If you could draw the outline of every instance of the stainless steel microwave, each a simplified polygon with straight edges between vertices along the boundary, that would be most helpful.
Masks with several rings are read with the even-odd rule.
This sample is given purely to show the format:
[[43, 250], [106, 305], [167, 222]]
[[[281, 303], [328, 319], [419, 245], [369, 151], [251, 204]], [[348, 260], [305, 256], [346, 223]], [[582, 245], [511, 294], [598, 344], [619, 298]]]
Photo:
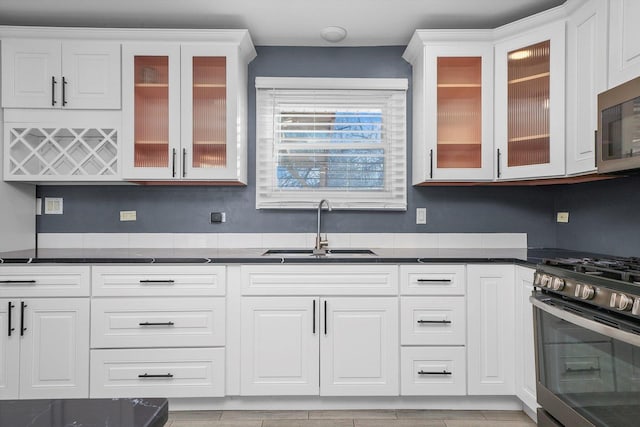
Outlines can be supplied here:
[[604, 173], [621, 171], [633, 169], [640, 169], [640, 76], [604, 92], [598, 95], [598, 110], [599, 114], [596, 150], [596, 158], [598, 173]]

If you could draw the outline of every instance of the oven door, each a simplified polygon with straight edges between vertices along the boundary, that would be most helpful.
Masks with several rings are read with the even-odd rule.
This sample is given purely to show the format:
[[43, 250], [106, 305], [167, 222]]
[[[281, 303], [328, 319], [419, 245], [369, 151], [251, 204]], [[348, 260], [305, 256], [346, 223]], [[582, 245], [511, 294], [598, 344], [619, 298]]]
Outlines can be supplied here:
[[531, 299], [534, 308], [537, 384], [537, 398], [539, 405], [562, 425], [569, 427], [594, 426], [637, 427], [640, 423], [640, 327], [613, 315], [535, 291]]

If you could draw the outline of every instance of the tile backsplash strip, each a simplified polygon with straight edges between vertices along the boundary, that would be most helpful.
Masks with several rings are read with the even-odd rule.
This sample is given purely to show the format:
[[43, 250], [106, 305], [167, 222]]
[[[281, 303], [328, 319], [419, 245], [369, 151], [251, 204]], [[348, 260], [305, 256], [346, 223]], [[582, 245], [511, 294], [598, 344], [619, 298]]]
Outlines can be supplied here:
[[[40, 249], [63, 248], [238, 248], [309, 248], [313, 246], [316, 234], [310, 233], [133, 233], [38, 233], [38, 245]], [[333, 248], [504, 248], [527, 248], [527, 233], [328, 233], [329, 246]]]

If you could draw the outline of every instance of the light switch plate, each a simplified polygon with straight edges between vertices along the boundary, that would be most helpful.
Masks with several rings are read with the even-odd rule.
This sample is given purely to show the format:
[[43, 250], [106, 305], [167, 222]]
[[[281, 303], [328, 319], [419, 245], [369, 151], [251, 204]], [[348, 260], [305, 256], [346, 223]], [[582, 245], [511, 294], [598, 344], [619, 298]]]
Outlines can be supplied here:
[[569, 212], [558, 212], [557, 215], [557, 223], [568, 223], [569, 221]]
[[44, 198], [44, 214], [63, 214], [63, 198]]
[[416, 224], [426, 224], [426, 208], [416, 208]]
[[36, 215], [42, 215], [42, 198], [36, 198], [36, 206], [35, 211], [36, 209]]
[[137, 211], [120, 211], [120, 221], [136, 221], [137, 219]]

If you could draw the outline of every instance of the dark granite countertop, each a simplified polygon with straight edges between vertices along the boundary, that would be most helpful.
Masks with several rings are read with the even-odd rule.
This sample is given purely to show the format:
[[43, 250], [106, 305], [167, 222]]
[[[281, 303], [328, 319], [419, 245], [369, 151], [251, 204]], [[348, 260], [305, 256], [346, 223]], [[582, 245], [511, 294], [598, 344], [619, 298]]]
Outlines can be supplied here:
[[373, 248], [374, 256], [347, 256], [336, 254], [324, 257], [316, 257], [309, 255], [274, 255], [264, 256], [265, 249], [238, 249], [216, 248], [182, 249], [162, 248], [118, 249], [109, 249], [47, 249], [7, 252], [0, 252], [0, 263], [12, 264], [17, 263], [85, 263], [89, 264], [110, 263], [207, 263], [224, 264], [241, 263], [245, 264], [260, 263], [394, 263], [444, 263], [451, 262], [460, 263], [511, 262], [526, 265], [535, 265], [545, 258], [598, 256], [598, 254], [563, 249], [547, 248], [438, 248]]
[[168, 419], [168, 399], [161, 398], [143, 399], [145, 398], [131, 399], [82, 399], [0, 400], [0, 426], [7, 427], [65, 427], [69, 426], [80, 427], [163, 427]]

